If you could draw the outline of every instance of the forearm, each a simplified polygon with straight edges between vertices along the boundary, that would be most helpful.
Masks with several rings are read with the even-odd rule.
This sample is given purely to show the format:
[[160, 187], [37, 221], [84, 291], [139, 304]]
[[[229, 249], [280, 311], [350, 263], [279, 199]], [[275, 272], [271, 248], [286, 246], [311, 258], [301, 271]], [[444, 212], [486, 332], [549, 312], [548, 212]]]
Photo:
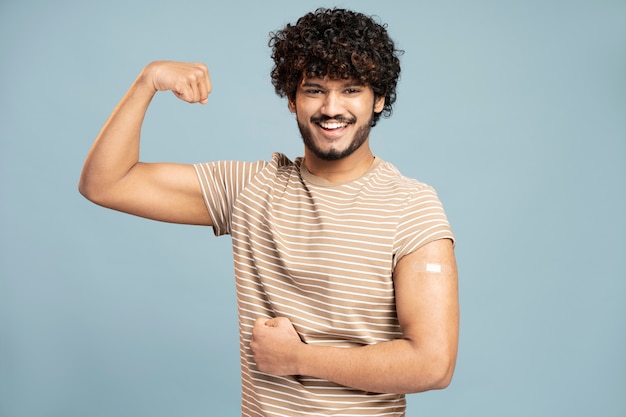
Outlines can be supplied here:
[[[346, 348], [303, 343], [294, 326], [288, 318], [280, 317], [269, 319], [259, 318], [255, 323], [250, 345], [259, 370], [276, 375], [298, 375], [316, 377], [365, 391], [384, 393], [409, 393], [444, 388], [449, 385], [454, 371], [458, 346], [459, 316], [456, 269], [450, 240], [434, 241], [402, 259], [397, 266], [395, 279], [397, 311], [403, 338], [360, 347]], [[445, 267], [446, 273], [420, 272], [424, 259], [429, 259]]]
[[296, 364], [298, 374], [316, 377], [329, 380], [339, 384], [370, 392], [387, 393], [408, 393], [445, 388], [450, 382], [455, 367], [456, 347], [428, 348], [419, 348], [411, 341], [404, 339], [356, 348], [341, 348], [310, 345], [303, 345], [295, 351], [294, 363]]
[[134, 83], [112, 113], [100, 132], [89, 153], [85, 162], [79, 185], [80, 192], [88, 196], [103, 191], [123, 178], [139, 160], [140, 132], [147, 109], [155, 93], [156, 89], [148, 83], [142, 73]]

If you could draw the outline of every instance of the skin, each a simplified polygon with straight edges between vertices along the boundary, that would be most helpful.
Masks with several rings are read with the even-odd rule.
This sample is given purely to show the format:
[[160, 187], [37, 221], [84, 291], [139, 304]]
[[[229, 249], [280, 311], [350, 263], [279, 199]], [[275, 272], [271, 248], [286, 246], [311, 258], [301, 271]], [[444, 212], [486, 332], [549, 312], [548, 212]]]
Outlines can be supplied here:
[[[369, 168], [374, 158], [369, 146], [369, 135], [372, 112], [381, 112], [384, 105], [384, 97], [375, 97], [371, 87], [358, 84], [351, 80], [333, 80], [317, 78], [303, 78], [297, 89], [295, 100], [289, 102], [289, 110], [296, 114], [297, 122], [305, 144], [304, 163], [309, 172], [332, 182], [343, 182], [358, 178]], [[349, 121], [338, 128], [326, 129], [324, 123], [338, 125], [343, 120]]]
[[[347, 349], [309, 345], [302, 342], [288, 318], [257, 319], [250, 347], [260, 371], [278, 375], [305, 375], [322, 378], [344, 385], [372, 392], [408, 393], [443, 388], [449, 384], [453, 373], [457, 354], [459, 314], [456, 264], [452, 244], [448, 239], [443, 239], [428, 244], [401, 259], [394, 272], [397, 314], [404, 338], [374, 345]], [[153, 96], [159, 91], [172, 91], [179, 99], [192, 103], [206, 104], [211, 88], [211, 80], [204, 64], [157, 61], [146, 66], [108, 119], [95, 141], [86, 159], [79, 183], [79, 190], [86, 198], [105, 207], [160, 221], [211, 226], [212, 222], [204, 203], [199, 183], [192, 165], [163, 163], [145, 163], [139, 161], [140, 133], [145, 114]], [[348, 181], [359, 177], [370, 167], [374, 158], [369, 146], [369, 125], [372, 113], [382, 111], [385, 98], [375, 97], [369, 86], [355, 85], [351, 80], [303, 79], [289, 108], [295, 114], [306, 145], [304, 151], [304, 164], [311, 173], [332, 182]], [[425, 263], [439, 263], [443, 272], [426, 272]], [[343, 119], [351, 121], [345, 125], [335, 123]]]
[[112, 113], [97, 137], [86, 159], [79, 183], [79, 190], [87, 199], [102, 206], [151, 219], [169, 222], [211, 226], [212, 222], [202, 198], [201, 189], [192, 165], [161, 163], [152, 164], [139, 161], [140, 132], [147, 108], [157, 91], [172, 91], [179, 99], [192, 103], [206, 103], [211, 89], [211, 83], [207, 67], [203, 64], [160, 61], [147, 65]]

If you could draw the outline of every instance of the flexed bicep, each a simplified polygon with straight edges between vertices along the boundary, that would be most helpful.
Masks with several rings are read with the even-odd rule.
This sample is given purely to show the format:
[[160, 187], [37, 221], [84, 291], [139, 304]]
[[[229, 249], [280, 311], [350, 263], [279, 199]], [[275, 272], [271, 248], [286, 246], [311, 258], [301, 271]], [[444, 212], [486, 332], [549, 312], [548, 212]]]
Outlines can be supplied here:
[[200, 185], [192, 165], [161, 163], [151, 164], [139, 162], [140, 133], [143, 121], [150, 102], [157, 91], [171, 90], [178, 97], [191, 103], [206, 103], [211, 86], [208, 70], [205, 64], [158, 61], [147, 65], [114, 110], [101, 130], [86, 159], [80, 179], [79, 190], [86, 198], [105, 207], [152, 219], [171, 222], [211, 225], [212, 221], [205, 206]]

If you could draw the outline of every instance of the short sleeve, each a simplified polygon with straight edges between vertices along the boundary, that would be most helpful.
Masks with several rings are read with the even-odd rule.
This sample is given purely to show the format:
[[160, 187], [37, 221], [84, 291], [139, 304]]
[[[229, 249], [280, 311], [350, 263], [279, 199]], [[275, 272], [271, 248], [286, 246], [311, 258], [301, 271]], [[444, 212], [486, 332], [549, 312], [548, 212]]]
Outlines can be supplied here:
[[405, 202], [405, 207], [398, 223], [394, 243], [394, 267], [402, 257], [433, 241], [446, 238], [451, 239], [454, 244], [455, 239], [442, 204], [435, 190], [428, 185], [420, 184], [415, 190], [409, 193]]
[[250, 162], [234, 161], [219, 161], [213, 162], [193, 164], [199, 180], [206, 206], [213, 223], [213, 229], [216, 236], [227, 234], [231, 233], [232, 210], [238, 196], [248, 183], [265, 165], [265, 161]]

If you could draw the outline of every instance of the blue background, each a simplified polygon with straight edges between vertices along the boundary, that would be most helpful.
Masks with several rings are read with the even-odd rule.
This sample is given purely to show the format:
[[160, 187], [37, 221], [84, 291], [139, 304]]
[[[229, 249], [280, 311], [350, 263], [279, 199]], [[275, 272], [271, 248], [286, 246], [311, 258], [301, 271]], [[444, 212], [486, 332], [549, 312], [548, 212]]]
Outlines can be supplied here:
[[157, 96], [148, 112], [143, 133], [142, 160], [192, 162], [220, 159], [266, 159], [277, 149], [294, 158], [302, 153], [302, 145], [293, 117], [271, 88], [268, 33], [320, 5], [340, 5], [380, 16], [405, 54], [396, 110], [390, 120], [383, 119], [371, 134], [373, 151], [409, 175], [437, 187], [458, 238], [462, 324], [458, 364], [453, 384], [446, 390], [409, 396], [408, 416], [626, 416], [626, 243], [626, 2], [605, 0], [448, 1], [228, 2], [194, 1], [3, 1], [0, 9], [0, 417], [231, 416], [239, 414], [239, 374], [236, 308], [229, 238], [213, 238], [211, 229], [158, 223], [99, 208], [78, 195], [77, 183], [84, 158], [103, 123], [144, 65], [155, 59], [201, 61], [209, 65], [214, 91], [207, 106], [185, 104], [166, 92]]

